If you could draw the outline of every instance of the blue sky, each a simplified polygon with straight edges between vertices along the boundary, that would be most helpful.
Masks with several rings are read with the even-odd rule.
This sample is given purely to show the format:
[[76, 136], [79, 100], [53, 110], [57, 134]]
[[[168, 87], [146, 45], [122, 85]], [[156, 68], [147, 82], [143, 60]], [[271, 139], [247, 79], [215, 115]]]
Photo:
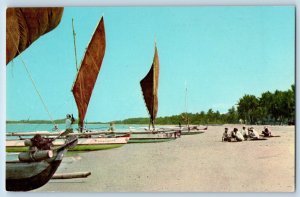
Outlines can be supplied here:
[[148, 115], [143, 99], [139, 82], [147, 73], [151, 65], [154, 52], [154, 42], [156, 38], [160, 63], [159, 102], [158, 116], [166, 116], [185, 112], [185, 83], [188, 89], [188, 111], [194, 113], [211, 109], [226, 112], [231, 107], [245, 94], [253, 94], [257, 96], [266, 91], [286, 90], [294, 83], [295, 67], [295, 16], [295, 10], [293, 6], [243, 7], [213, 7], [123, 7], [65, 8], [61, 23], [55, 30], [43, 36], [11, 63], [7, 67], [6, 75], [7, 83], [7, 120], [34, 119], [49, 119], [31, 83], [21, 62], [21, 57], [28, 67], [37, 86], [53, 118], [64, 118], [66, 113], [72, 113], [77, 117], [77, 110], [71, 89], [76, 74], [72, 30], [72, 17], [75, 25], [78, 62], [82, 59], [86, 47], [101, 16], [104, 15], [107, 44], [104, 60], [88, 109], [86, 120], [91, 121], [107, 121], [123, 119], [133, 117], [147, 117]]

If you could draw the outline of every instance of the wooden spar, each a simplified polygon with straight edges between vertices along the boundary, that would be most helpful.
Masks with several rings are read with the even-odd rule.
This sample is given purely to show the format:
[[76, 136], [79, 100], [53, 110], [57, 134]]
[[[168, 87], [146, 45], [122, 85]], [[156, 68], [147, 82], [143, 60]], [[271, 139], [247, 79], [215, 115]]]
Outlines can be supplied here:
[[86, 178], [91, 175], [91, 172], [73, 172], [71, 173], [57, 173], [53, 175], [51, 179], [66, 179], [81, 178]]
[[40, 161], [48, 159], [53, 157], [54, 155], [53, 151], [51, 150], [39, 150], [35, 152], [28, 152], [20, 153], [18, 156], [19, 160], [23, 162], [29, 162]]
[[187, 110], [188, 112], [187, 98], [187, 84], [185, 80], [185, 101], [186, 115], [186, 119], [187, 123], [186, 121], [187, 125], [188, 129], [189, 127], [189, 121], [188, 114]]
[[76, 70], [78, 71], [77, 55], [76, 48], [76, 34], [74, 28], [74, 20], [72, 17], [72, 26], [73, 34], [74, 46], [75, 58], [75, 62]]
[[[156, 80], [155, 82], [156, 76], [155, 78], [156, 74], [155, 76], [156, 71], [155, 73], [156, 69], [156, 66], [154, 66], [153, 69], [153, 79], [152, 94], [152, 113], [153, 115], [155, 111], [154, 110], [155, 102], [154, 100], [155, 96], [155, 92], [156, 82], [155, 84]], [[153, 131], [155, 130], [154, 123], [154, 119], [156, 118], [151, 119], [150, 117], [151, 124], [152, 122]], [[155, 40], [155, 44], [154, 53], [154, 57], [155, 59], [156, 47], [156, 37]], [[155, 62], [155, 60], [152, 61]]]

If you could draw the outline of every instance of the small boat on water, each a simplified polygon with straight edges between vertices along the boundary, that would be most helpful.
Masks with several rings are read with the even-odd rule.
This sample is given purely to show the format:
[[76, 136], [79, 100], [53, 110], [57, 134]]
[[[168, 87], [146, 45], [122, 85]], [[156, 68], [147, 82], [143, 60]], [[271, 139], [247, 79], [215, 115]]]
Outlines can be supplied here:
[[47, 157], [49, 158], [39, 160], [33, 156], [35, 156], [34, 152], [31, 157], [35, 158], [31, 161], [22, 161], [18, 160], [10, 161], [6, 161], [6, 191], [27, 191], [31, 190], [36, 189], [44, 185], [50, 180], [62, 161], [64, 155], [69, 147], [74, 145], [78, 139], [74, 138], [74, 139], [51, 151], [47, 152]]

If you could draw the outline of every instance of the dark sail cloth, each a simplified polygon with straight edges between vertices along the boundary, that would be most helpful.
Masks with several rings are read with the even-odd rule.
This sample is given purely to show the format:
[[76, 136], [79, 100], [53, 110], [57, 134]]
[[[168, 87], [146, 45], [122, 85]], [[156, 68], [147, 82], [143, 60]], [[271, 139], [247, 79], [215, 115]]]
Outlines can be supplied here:
[[30, 8], [20, 7], [18, 8], [8, 8], [6, 11], [6, 64], [8, 64], [12, 59], [16, 57], [25, 50], [40, 37], [45, 34], [55, 29], [60, 22], [62, 17], [64, 8], [62, 7], [47, 7], [41, 8], [34, 7]]
[[[159, 70], [159, 62], [158, 51], [156, 45], [155, 46], [155, 50], [154, 55], [153, 62], [150, 69], [148, 73], [140, 82], [141, 87], [142, 89], [143, 95], [150, 117], [150, 122], [154, 130], [154, 121], [155, 121], [158, 110], [158, 90]], [[149, 130], [150, 128], [150, 123], [149, 125]]]
[[101, 19], [96, 29], [88, 46], [80, 67], [73, 85], [72, 90], [77, 105], [78, 113], [78, 124], [79, 128], [84, 128], [84, 121], [88, 106], [98, 75], [100, 71], [105, 52], [106, 44], [104, 20], [102, 16]]

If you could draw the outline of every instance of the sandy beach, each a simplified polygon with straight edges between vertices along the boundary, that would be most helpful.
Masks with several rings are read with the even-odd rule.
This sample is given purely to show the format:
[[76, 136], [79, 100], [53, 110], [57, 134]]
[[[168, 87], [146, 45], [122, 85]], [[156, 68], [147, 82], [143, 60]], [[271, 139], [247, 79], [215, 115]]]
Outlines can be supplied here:
[[[52, 180], [44, 186], [34, 191], [37, 192], [52, 191], [65, 192], [293, 192], [295, 189], [295, 126], [269, 126], [274, 135], [279, 135], [282, 137], [272, 138], [264, 141], [224, 142], [220, 142], [225, 125], [222, 126], [209, 126], [207, 131], [203, 134], [186, 136], [180, 138], [169, 142], [146, 144], [128, 144], [122, 147], [110, 150], [89, 152], [76, 153], [71, 156], [65, 157], [62, 164], [58, 169], [58, 173], [69, 172], [90, 171], [92, 175], [85, 179], [78, 179]], [[257, 131], [261, 132], [263, 126], [253, 126]], [[226, 125], [226, 127], [233, 128], [233, 125]], [[240, 125], [236, 127], [241, 129]]]

